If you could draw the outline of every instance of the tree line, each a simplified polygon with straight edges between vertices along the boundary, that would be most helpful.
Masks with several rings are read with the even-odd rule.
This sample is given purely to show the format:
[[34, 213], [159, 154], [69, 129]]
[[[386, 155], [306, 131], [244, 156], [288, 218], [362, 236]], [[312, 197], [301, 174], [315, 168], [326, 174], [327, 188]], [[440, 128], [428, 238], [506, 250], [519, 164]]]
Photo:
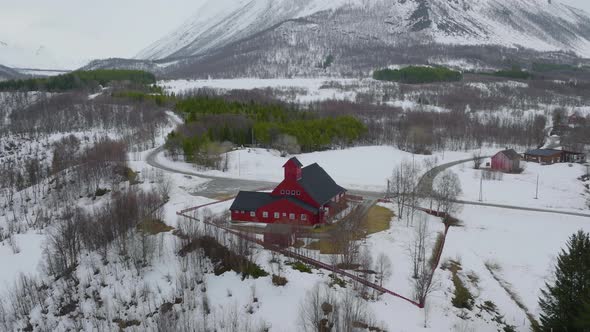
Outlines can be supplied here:
[[0, 91], [39, 91], [60, 92], [69, 91], [77, 89], [94, 89], [99, 86], [105, 86], [112, 82], [127, 82], [139, 85], [147, 85], [156, 83], [156, 77], [152, 73], [136, 70], [104, 70], [80, 71], [75, 71], [70, 73], [44, 78], [35, 78], [0, 82]]
[[373, 71], [373, 78], [377, 80], [391, 81], [409, 84], [416, 84], [440, 82], [460, 81], [463, 77], [462, 73], [443, 67], [408, 66], [400, 69], [384, 69]]
[[181, 153], [193, 161], [197, 155], [211, 147], [211, 143], [229, 142], [239, 145], [256, 145], [264, 147], [277, 147], [287, 141], [293, 141], [292, 145], [298, 150], [308, 152], [327, 149], [336, 145], [347, 146], [356, 142], [365, 133], [366, 129], [362, 122], [352, 116], [319, 114], [311, 110], [303, 110], [294, 106], [276, 102], [236, 101], [219, 96], [203, 95], [196, 95], [181, 100], [176, 103], [176, 110], [184, 115], [186, 122], [168, 136], [166, 144], [168, 150], [175, 154]]

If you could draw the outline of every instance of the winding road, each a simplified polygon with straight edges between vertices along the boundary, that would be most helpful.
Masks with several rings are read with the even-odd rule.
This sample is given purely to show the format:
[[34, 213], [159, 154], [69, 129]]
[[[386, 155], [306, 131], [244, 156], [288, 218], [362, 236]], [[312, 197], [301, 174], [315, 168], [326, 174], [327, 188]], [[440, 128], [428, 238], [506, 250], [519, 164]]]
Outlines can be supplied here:
[[[193, 193], [194, 195], [217, 199], [220, 197], [235, 195], [241, 190], [251, 191], [274, 187], [278, 183], [269, 181], [240, 179], [205, 175], [196, 171], [194, 172], [182, 170], [161, 164], [158, 160], [158, 156], [165, 151], [161, 146], [148, 154], [145, 161], [151, 166], [169, 172], [190, 176], [194, 176], [210, 180]], [[461, 204], [517, 210], [577, 216], [590, 218], [590, 213], [572, 212], [549, 209], [535, 208], [480, 202], [457, 200], [456, 202]], [[464, 163], [471, 162], [473, 158], [468, 158], [439, 165], [426, 172], [420, 180], [418, 186], [419, 192], [429, 192], [432, 190], [433, 182], [437, 175], [454, 166]], [[384, 197], [384, 192], [350, 190], [353, 194], [375, 199]]]

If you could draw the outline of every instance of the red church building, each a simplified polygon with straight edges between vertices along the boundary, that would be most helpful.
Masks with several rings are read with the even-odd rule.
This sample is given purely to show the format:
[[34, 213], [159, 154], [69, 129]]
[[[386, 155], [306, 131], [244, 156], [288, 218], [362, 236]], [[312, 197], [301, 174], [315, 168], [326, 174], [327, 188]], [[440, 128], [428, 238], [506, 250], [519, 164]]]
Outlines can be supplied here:
[[297, 158], [291, 158], [284, 164], [284, 180], [270, 193], [240, 191], [230, 208], [232, 221], [271, 223], [288, 223], [308, 225], [313, 225], [327, 222], [330, 218], [346, 208], [346, 202], [345, 198], [346, 190], [340, 186], [316, 163], [303, 167]]

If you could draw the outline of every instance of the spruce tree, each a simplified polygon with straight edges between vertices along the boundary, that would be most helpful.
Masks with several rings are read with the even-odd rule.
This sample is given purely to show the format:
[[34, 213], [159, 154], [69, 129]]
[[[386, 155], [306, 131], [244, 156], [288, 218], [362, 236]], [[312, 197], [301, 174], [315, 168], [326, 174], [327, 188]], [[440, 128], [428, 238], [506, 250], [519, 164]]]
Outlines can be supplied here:
[[590, 325], [588, 325], [588, 303], [590, 299], [590, 235], [580, 230], [571, 236], [567, 244], [567, 248], [559, 255], [555, 272], [555, 280], [553, 284], [546, 283], [546, 289], [542, 290], [542, 294], [539, 302], [542, 312], [540, 316], [542, 331], [590, 331]]

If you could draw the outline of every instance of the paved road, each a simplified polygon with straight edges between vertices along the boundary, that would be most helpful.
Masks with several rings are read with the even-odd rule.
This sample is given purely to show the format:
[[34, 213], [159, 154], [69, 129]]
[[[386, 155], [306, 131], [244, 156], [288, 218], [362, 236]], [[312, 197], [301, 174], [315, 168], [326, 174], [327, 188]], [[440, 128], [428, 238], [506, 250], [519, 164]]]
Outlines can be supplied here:
[[[163, 147], [159, 147], [147, 155], [146, 161], [150, 166], [164, 170], [169, 172], [204, 178], [210, 180], [193, 193], [194, 195], [217, 199], [221, 197], [237, 194], [241, 190], [249, 191], [264, 188], [270, 188], [276, 186], [277, 182], [267, 181], [238, 179], [204, 175], [198, 172], [193, 172], [177, 169], [161, 164], [157, 161], [157, 155], [163, 152]], [[569, 212], [557, 210], [525, 207], [469, 201], [459, 200], [456, 202], [467, 205], [483, 206], [516, 210], [577, 216], [586, 217], [590, 217], [590, 214], [578, 212]], [[420, 192], [430, 192], [432, 188], [434, 178], [444, 171], [454, 166], [464, 163], [471, 162], [473, 158], [455, 161], [437, 166], [425, 173], [420, 180], [418, 186]], [[381, 192], [351, 190], [350, 193], [374, 199], [382, 198], [385, 194]]]
[[[439, 165], [431, 169], [424, 174], [420, 180], [418, 184], [418, 193], [428, 193], [432, 192], [433, 182], [436, 176], [448, 169], [455, 166], [463, 163], [472, 162], [474, 158], [470, 158]], [[483, 159], [489, 157], [480, 157]]]
[[205, 175], [196, 171], [194, 172], [185, 170], [181, 170], [164, 165], [158, 162], [157, 157], [160, 153], [163, 153], [163, 147], [160, 147], [149, 153], [145, 160], [150, 166], [174, 173], [190, 176], [195, 176], [210, 180], [198, 188], [193, 194], [197, 196], [202, 196], [210, 198], [218, 198], [224, 196], [237, 194], [241, 190], [249, 191], [264, 188], [269, 188], [277, 185], [277, 183], [267, 181], [251, 180], [228, 178]]

